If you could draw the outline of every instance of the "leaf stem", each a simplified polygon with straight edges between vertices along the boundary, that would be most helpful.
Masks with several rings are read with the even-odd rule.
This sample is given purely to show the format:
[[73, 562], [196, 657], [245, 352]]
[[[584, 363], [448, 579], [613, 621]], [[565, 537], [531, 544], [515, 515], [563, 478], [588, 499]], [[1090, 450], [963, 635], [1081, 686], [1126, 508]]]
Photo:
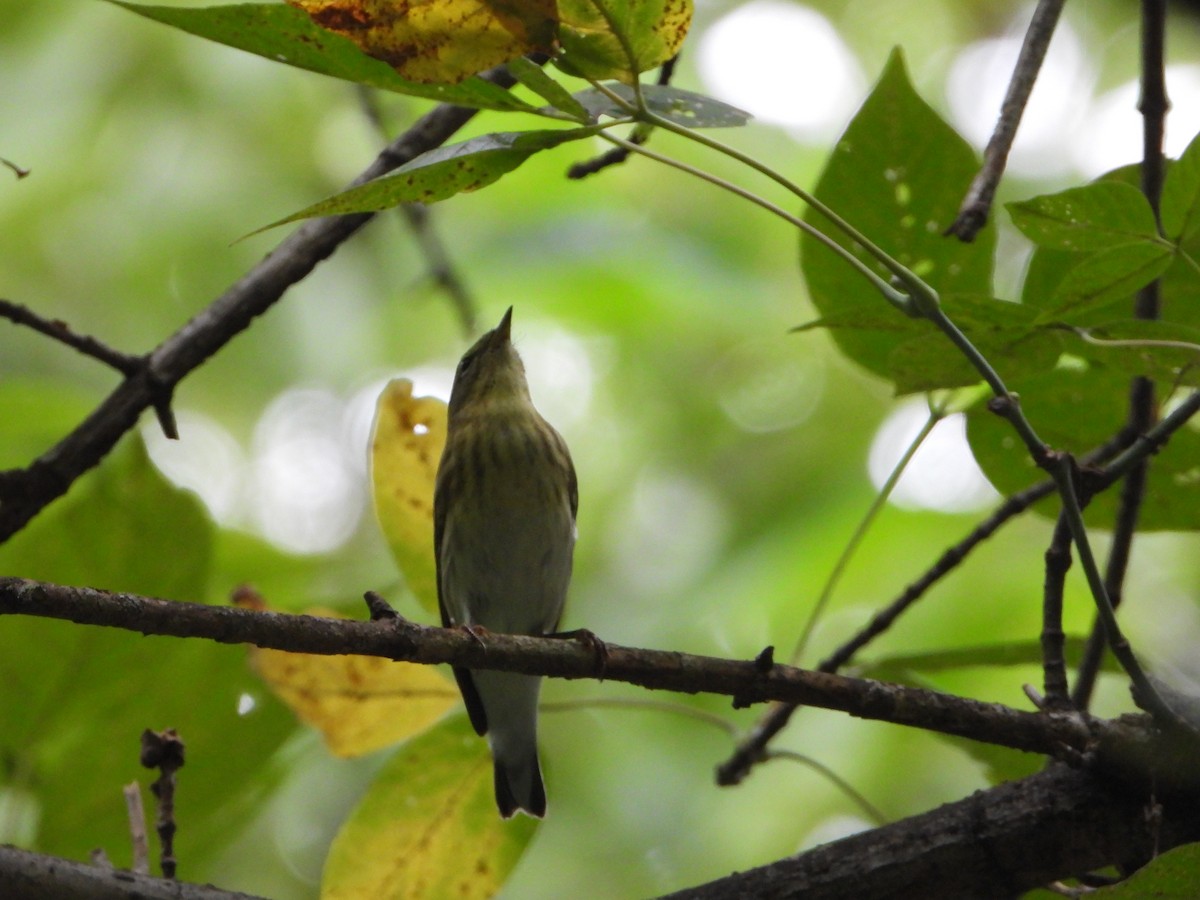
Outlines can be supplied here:
[[1119, 348], [1123, 347], [1136, 348], [1148, 348], [1177, 349], [1191, 352], [1200, 353], [1200, 344], [1186, 341], [1163, 339], [1108, 339], [1095, 337], [1086, 329], [1073, 326], [1067, 326], [1069, 330], [1073, 332], [1085, 342], [1093, 346]]
[[766, 756], [767, 760], [784, 759], [799, 763], [813, 770], [824, 777], [855, 803], [876, 826], [886, 825], [890, 820], [860, 792], [832, 769], [810, 756], [789, 750], [770, 750]]
[[867, 511], [843, 549], [824, 584], [821, 592], [808, 617], [790, 658], [791, 665], [798, 665], [805, 651], [817, 624], [846, 568], [879, 515], [913, 457], [937, 424], [945, 415], [945, 408], [931, 404], [929, 414], [918, 433], [910, 443], [880, 488]]
[[540, 704], [541, 710], [550, 712], [574, 711], [584, 709], [607, 708], [644, 710], [668, 713], [685, 717], [710, 726], [731, 737], [737, 736], [737, 727], [726, 718], [711, 712], [681, 703], [651, 699], [631, 698], [599, 697], [567, 701], [553, 701]]
[[625, 31], [616, 20], [612, 13], [601, 0], [590, 0], [591, 4], [601, 15], [620, 45], [628, 63], [631, 87], [634, 93], [636, 104], [636, 109], [646, 112], [646, 106], [641, 88], [639, 62], [633, 48]]
[[909, 310], [909, 297], [885, 281], [873, 270], [844, 247], [808, 223], [762, 197], [709, 172], [605, 132], [600, 132], [598, 136], [633, 153], [637, 153], [705, 181], [746, 200], [772, 213], [821, 242], [864, 276], [884, 297], [888, 302], [905, 312]]
[[775, 182], [823, 216], [853, 242], [859, 244], [903, 285], [918, 307], [922, 309], [929, 303], [937, 304], [937, 295], [934, 289], [820, 200], [764, 163], [722, 142], [672, 121], [642, 106], [637, 112], [652, 124], [686, 138], [739, 162]]

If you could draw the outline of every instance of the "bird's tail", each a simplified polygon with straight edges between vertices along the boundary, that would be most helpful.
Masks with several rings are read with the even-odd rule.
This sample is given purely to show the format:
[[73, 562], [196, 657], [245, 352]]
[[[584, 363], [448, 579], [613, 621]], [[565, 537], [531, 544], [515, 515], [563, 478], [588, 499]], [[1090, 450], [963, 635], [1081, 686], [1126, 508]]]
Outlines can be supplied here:
[[537, 817], [545, 816], [547, 802], [537, 749], [537, 708], [541, 678], [513, 673], [476, 671], [470, 673], [486, 713], [486, 724], [494, 762], [494, 782], [497, 805], [502, 816], [510, 817], [519, 809]]
[[540, 818], [546, 814], [547, 801], [536, 748], [521, 762], [503, 760], [498, 757], [494, 760], [494, 785], [497, 805], [502, 816], [507, 819], [512, 817], [519, 808], [532, 816]]

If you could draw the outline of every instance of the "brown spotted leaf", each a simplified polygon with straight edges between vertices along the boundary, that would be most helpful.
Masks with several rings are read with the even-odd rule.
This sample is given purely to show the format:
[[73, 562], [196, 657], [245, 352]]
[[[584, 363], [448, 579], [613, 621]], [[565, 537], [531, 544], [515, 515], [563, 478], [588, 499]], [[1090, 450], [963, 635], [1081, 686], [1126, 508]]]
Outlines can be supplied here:
[[517, 168], [536, 153], [572, 141], [592, 136], [600, 130], [599, 125], [579, 128], [487, 134], [461, 143], [435, 149], [419, 156], [390, 175], [358, 185], [254, 231], [252, 235], [278, 226], [307, 218], [381, 211], [408, 202], [431, 203], [446, 199], [458, 193], [474, 191], [493, 183], [505, 174]]
[[554, 0], [287, 0], [309, 14], [318, 25], [353, 40], [365, 53], [391, 64], [404, 78], [423, 83], [456, 83], [483, 70], [535, 51], [552, 52], [558, 15]]

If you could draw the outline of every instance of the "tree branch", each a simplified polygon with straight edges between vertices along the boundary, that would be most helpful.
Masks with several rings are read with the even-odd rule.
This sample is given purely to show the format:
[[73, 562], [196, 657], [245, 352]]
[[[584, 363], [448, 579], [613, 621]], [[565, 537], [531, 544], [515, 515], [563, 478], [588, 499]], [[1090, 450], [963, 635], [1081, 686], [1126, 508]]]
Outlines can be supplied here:
[[820, 707], [845, 712], [856, 717], [900, 724], [1040, 754], [1076, 756], [1108, 733], [1109, 724], [1076, 716], [1047, 715], [918, 688], [761, 663], [673, 652], [608, 645], [601, 656], [590, 641], [487, 634], [482, 639], [462, 629], [429, 627], [399, 618], [371, 622], [337, 619], [172, 601], [4, 577], [0, 581], [0, 614], [30, 615], [125, 629], [143, 634], [212, 639], [222, 643], [246, 643], [265, 648], [326, 655], [357, 654], [425, 664], [448, 663], [465, 668], [498, 670], [565, 678], [594, 678], [687, 693], [707, 692], [732, 696], [735, 707], [773, 700]]
[[223, 890], [210, 886], [170, 880], [39, 854], [9, 846], [0, 846], [0, 896], [25, 900], [128, 900], [135, 897], [141, 900], [262, 900], [251, 895]]
[[25, 326], [76, 350], [80, 353], [104, 363], [127, 377], [136, 373], [145, 363], [144, 358], [117, 351], [94, 337], [77, 334], [62, 320], [47, 320], [21, 304], [0, 299], [0, 316], [16, 324]]
[[[1130, 791], [1082, 771], [1058, 765], [1023, 780], [1007, 783], [924, 814], [821, 846], [805, 853], [669, 895], [673, 900], [724, 900], [728, 898], [794, 898], [806, 900], [870, 900], [986, 898], [1010, 898], [1057, 879], [1075, 876], [1113, 864], [1140, 865], [1157, 853], [1200, 837], [1200, 815], [1195, 796], [1165, 799], [1140, 785]], [[1147, 808], [1162, 802], [1162, 821], [1148, 822]]]
[[1064, 4], [1066, 0], [1040, 0], [1031, 20], [993, 133], [985, 150], [983, 165], [973, 181], [962, 203], [957, 217], [945, 233], [954, 235], [970, 243], [987, 222], [997, 186], [1003, 175], [1016, 133]]
[[[834, 673], [851, 661], [856, 653], [885, 631], [930, 588], [955, 568], [981, 543], [997, 531], [1007, 522], [1056, 490], [1053, 481], [1043, 481], [1010, 496], [989, 517], [978, 524], [964, 539], [947, 549], [933, 565], [887, 606], [879, 610], [867, 624], [817, 666], [817, 671]], [[773, 704], [739, 744], [732, 755], [717, 767], [716, 778], [718, 784], [728, 786], [740, 783], [756, 763], [767, 758], [766, 746], [788, 723], [797, 707], [787, 704]], [[1128, 446], [1128, 439], [1121, 434], [1084, 455], [1081, 463], [1089, 465], [1105, 462]], [[1142, 453], [1155, 452], [1174, 430], [1184, 424], [1187, 417], [1181, 414], [1178, 420], [1154, 442], [1146, 442]], [[1200, 405], [1200, 390], [1191, 399]]]
[[[1166, 115], [1169, 107], [1165, 81], [1166, 0], [1143, 0], [1141, 19], [1141, 68], [1139, 108], [1143, 123], [1143, 156], [1140, 173], [1141, 189], [1158, 220], [1165, 167], [1163, 148]], [[1149, 460], [1141, 460], [1124, 477], [1105, 576], [1106, 585], [1114, 610], [1122, 601], [1124, 581], [1148, 476]], [[1080, 709], [1088, 706], [1105, 648], [1103, 626], [1098, 617], [1094, 622], [1078, 677], [1074, 697]], [[1137, 376], [1131, 383], [1128, 428], [1134, 434], [1140, 434], [1152, 426], [1157, 413], [1154, 383], [1149, 379]], [[1157, 278], [1138, 292], [1134, 309], [1134, 317], [1145, 320], [1157, 319], [1161, 310], [1160, 282]]]
[[[0, 502], [0, 543], [10, 537], [108, 453], [123, 434], [134, 427], [141, 413], [169, 394], [175, 385], [228, 343], [284, 295], [287, 289], [301, 280], [374, 216], [368, 213], [313, 220], [304, 223], [247, 274], [149, 355], [143, 368], [120, 384], [74, 431], [23, 470], [5, 472]], [[388, 147], [352, 184], [364, 183], [402, 165], [422, 153], [443, 143], [475, 114], [476, 110], [442, 104], [427, 114]], [[507, 86], [514, 82], [502, 67], [485, 74], [491, 81]]]

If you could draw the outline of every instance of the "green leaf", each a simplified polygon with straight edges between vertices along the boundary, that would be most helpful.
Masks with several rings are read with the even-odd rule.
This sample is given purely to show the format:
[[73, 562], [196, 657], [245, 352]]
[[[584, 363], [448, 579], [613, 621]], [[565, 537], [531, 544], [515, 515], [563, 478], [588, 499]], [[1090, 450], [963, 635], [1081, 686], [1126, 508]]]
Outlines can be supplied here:
[[629, 83], [639, 74], [662, 64], [677, 54], [686, 36], [691, 20], [693, 8], [692, 0], [557, 0], [560, 20], [559, 36], [562, 52], [559, 65], [572, 74], [595, 79], [618, 78]]
[[318, 26], [301, 10], [282, 4], [241, 4], [191, 9], [137, 4], [118, 0], [107, 1], [137, 14], [192, 34], [284, 64], [388, 91], [481, 109], [537, 111], [505, 89], [475, 76], [457, 84], [422, 84], [402, 78], [390, 66], [365, 54], [350, 40]]
[[[1063, 365], [1049, 372], [1009, 380], [1009, 387], [1020, 396], [1022, 409], [1044, 441], [1056, 449], [1082, 455], [1107, 441], [1124, 426], [1128, 413], [1128, 373], [1077, 359], [1075, 365]], [[1200, 458], [1200, 433], [1188, 427], [1178, 430], [1150, 467], [1139, 524], [1143, 531], [1200, 529], [1200, 478], [1195, 461]], [[977, 462], [996, 489], [1003, 494], [1013, 493], [1048, 477], [1032, 463], [1027, 450], [1010, 426], [981, 404], [967, 411], [967, 437]], [[1095, 497], [1084, 513], [1090, 525], [1110, 528], [1116, 513], [1118, 491], [1110, 490]], [[1051, 496], [1034, 508], [1044, 515], [1056, 515], [1059, 506], [1057, 496]]]
[[1158, 856], [1121, 883], [1098, 890], [1091, 894], [1097, 900], [1173, 900], [1192, 900], [1196, 895], [1197, 886], [1200, 882], [1200, 844], [1192, 843], [1176, 847]]
[[585, 106], [564, 87], [547, 74], [544, 68], [524, 57], [520, 57], [507, 63], [508, 70], [519, 82], [544, 99], [554, 108], [566, 113], [580, 121], [595, 121], [595, 117], [590, 115]]
[[[42, 580], [200, 602], [204, 601], [213, 545], [213, 527], [199, 498], [168, 483], [150, 463], [139, 436], [124, 440], [94, 473], [75, 484], [69, 495], [0, 548], [0, 572]], [[56, 533], [54, 540], [36, 535], [42, 527]]]
[[[668, 85], [643, 85], [641, 89], [643, 98], [648, 109], [662, 117], [681, 125], [692, 128], [721, 127], [736, 127], [744, 125], [753, 117], [747, 112], [704, 95]], [[587, 109], [593, 122], [603, 116], [623, 118], [629, 115], [628, 109], [612, 100], [606, 93], [594, 88], [576, 94], [574, 98]], [[631, 87], [616, 83], [606, 85], [606, 89], [619, 97], [630, 106], [635, 106], [635, 96]]]
[[1088, 185], [1007, 205], [1015, 226], [1038, 246], [1070, 251], [1091, 251], [1107, 249], [1134, 242], [1159, 239], [1153, 212], [1142, 193], [1131, 185], [1116, 181], [1099, 181]]
[[11, 374], [0, 381], [0, 422], [4, 423], [0, 449], [0, 469], [23, 467], [52, 447], [81, 422], [94, 408], [95, 398], [62, 382], [21, 377]]
[[[880, 80], [839, 141], [815, 189], [815, 195], [944, 295], [954, 293], [990, 296], [996, 229], [985, 228], [973, 244], [942, 236], [955, 217], [962, 198], [978, 166], [972, 149], [916, 94], [909, 81], [901, 53], [894, 52]], [[813, 302], [822, 318], [830, 318], [864, 310], [890, 310], [883, 298], [855, 271], [816, 240], [804, 234], [800, 242], [802, 270]], [[882, 377], [891, 378], [891, 355], [898, 341], [895, 331], [839, 330], [833, 336], [840, 349], [856, 362]], [[888, 275], [817, 213], [808, 209], [804, 219], [853, 252], [887, 279]], [[906, 332], [914, 336], [925, 332], [914, 320], [907, 320]]]
[[1086, 257], [1069, 271], [1056, 288], [1049, 307], [1039, 318], [1044, 322], [1060, 318], [1069, 313], [1076, 314], [1097, 309], [1122, 300], [1131, 303], [1136, 292], [1163, 274], [1173, 262], [1174, 255], [1170, 247], [1158, 241], [1140, 241], [1110, 247]]
[[1173, 241], [1182, 242], [1200, 232], [1200, 135], [1196, 135], [1190, 143], [1180, 158], [1167, 168], [1160, 204], [1160, 215], [1164, 234]]
[[473, 191], [491, 184], [507, 173], [517, 168], [537, 152], [593, 135], [600, 130], [599, 125], [584, 128], [487, 134], [464, 142], [435, 149], [418, 157], [389, 175], [349, 189], [254, 231], [249, 236], [292, 222], [309, 218], [381, 211], [408, 202], [438, 202], [459, 193]]
[[[0, 635], [0, 717], [9, 787], [33, 799], [39, 813], [35, 844], [44, 852], [83, 859], [103, 836], [129, 832], [118, 786], [151, 779], [139, 763], [139, 737], [144, 728], [176, 727], [188, 748], [188, 766], [180, 776], [180, 799], [186, 797], [189, 825], [177, 835], [176, 851], [189, 867], [214, 854], [231, 838], [229, 824], [252, 814], [257, 790], [273, 776], [262, 763], [296, 727], [289, 713], [273, 702], [246, 667], [244, 650], [206, 642], [147, 637], [128, 632], [25, 617], [6, 617]], [[209, 589], [214, 532], [197, 497], [166, 482], [150, 463], [136, 435], [124, 440], [100, 466], [75, 484], [71, 492], [0, 548], [0, 570], [8, 574], [175, 599], [203, 600]], [[109, 846], [115, 862], [127, 864], [127, 851]], [[238, 709], [247, 697], [258, 701], [250, 712]], [[0, 816], [0, 842], [6, 841], [8, 822]]]
[[[1183, 326], [1200, 328], [1200, 277], [1192, 260], [1200, 259], [1200, 231], [1183, 242], [1160, 280], [1160, 319]], [[1056, 295], [1060, 284], [1081, 260], [1081, 254], [1037, 246], [1028, 266], [1021, 294], [1022, 304], [1048, 310], [1057, 302]], [[1087, 327], [1111, 321], [1115, 314], [1110, 306], [1092, 309], [1079, 309], [1058, 317], [1076, 326]], [[1139, 182], [1138, 166], [1127, 166], [1104, 175], [1099, 183], [1119, 182], [1132, 187]], [[1175, 164], [1168, 161], [1168, 177]]]
[[493, 769], [486, 742], [475, 735], [464, 715], [456, 715], [404, 745], [386, 764], [334, 840], [322, 875], [322, 900], [368, 897], [431, 897], [487, 898], [498, 891], [536, 833], [537, 821], [523, 815], [505, 822], [497, 813], [493, 793]]

